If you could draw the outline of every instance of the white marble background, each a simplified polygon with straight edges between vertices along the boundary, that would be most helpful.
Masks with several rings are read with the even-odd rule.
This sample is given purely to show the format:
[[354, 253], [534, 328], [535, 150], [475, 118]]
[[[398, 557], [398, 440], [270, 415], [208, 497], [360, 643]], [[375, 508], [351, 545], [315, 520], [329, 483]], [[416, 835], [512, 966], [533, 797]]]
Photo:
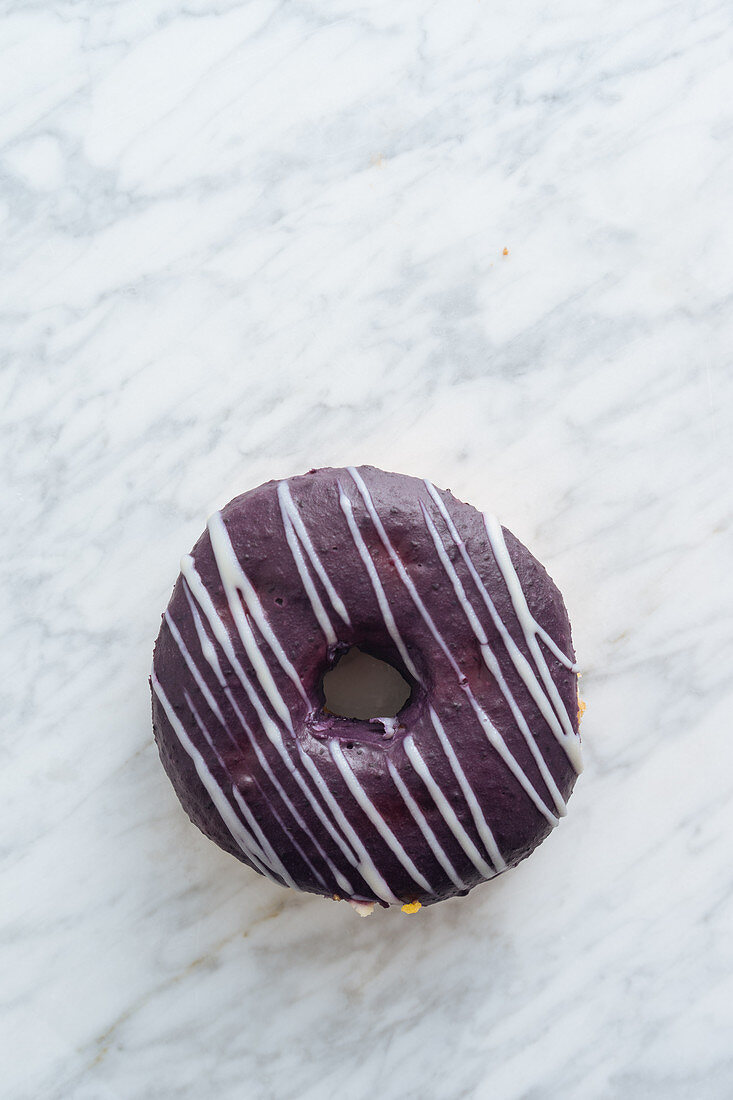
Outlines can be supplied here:
[[[0, 338], [2, 401], [4, 652], [2, 660], [2, 1097], [11, 1100], [363, 1100], [729, 1099], [733, 1093], [733, 651], [731, 442], [733, 399], [733, 9], [730, 2], [644, 0], [391, 2], [238, 0], [4, 0], [0, 4]], [[565, 822], [532, 859], [498, 882], [411, 918], [392, 911], [361, 921], [343, 906], [285, 892], [241, 868], [197, 833], [179, 808], [151, 744], [147, 679], [151, 647], [178, 565], [213, 508], [260, 480], [342, 462], [369, 462], [426, 476], [499, 515], [545, 562], [567, 596], [584, 673], [586, 767]]]

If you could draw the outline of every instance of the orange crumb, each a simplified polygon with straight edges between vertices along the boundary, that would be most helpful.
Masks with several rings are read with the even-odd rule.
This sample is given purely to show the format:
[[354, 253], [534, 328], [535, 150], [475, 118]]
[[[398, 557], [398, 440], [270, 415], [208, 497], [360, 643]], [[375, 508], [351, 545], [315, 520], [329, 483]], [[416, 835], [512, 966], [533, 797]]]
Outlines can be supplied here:
[[413, 901], [413, 902], [404, 904], [401, 908], [403, 912], [409, 915], [413, 914], [419, 911], [422, 906], [419, 901]]
[[333, 896], [332, 895], [334, 901], [339, 901], [342, 899], [341, 898], [338, 894], [334, 893]]
[[581, 720], [585, 712], [586, 708], [586, 704], [583, 700], [578, 697], [578, 720]]
[[509, 248], [505, 247], [502, 254], [504, 257], [508, 256], [508, 249]]

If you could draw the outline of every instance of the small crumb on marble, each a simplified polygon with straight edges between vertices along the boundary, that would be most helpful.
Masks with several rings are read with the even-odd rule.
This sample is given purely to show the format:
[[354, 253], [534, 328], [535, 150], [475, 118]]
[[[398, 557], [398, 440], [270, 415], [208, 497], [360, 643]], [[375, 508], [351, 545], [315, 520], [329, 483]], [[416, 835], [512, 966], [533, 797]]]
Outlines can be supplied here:
[[508, 248], [506, 247], [504, 247], [502, 254], [504, 257], [508, 256]]
[[351, 900], [349, 900], [349, 903], [354, 909], [360, 917], [368, 917], [373, 911], [375, 906], [375, 902], [366, 902]]
[[402, 906], [402, 912], [411, 915], [418, 912], [422, 907], [420, 901], [412, 901], [414, 902], [407, 903]]

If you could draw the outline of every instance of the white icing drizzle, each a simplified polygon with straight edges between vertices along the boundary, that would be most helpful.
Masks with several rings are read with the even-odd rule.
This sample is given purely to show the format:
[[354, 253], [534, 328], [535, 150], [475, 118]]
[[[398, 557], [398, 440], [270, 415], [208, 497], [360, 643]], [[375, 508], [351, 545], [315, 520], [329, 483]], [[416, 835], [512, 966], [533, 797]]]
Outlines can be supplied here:
[[[275, 776], [228, 688], [227, 695], [242, 727], [256, 754], [260, 764], [285, 805], [302, 831], [308, 835], [341, 888], [351, 892], [350, 883], [341, 874], [324, 851], [316, 838], [311, 835], [304, 821]], [[326, 881], [308, 857], [285, 824], [260, 784], [254, 780], [263, 801], [317, 880], [326, 889]], [[199, 727], [222, 768], [231, 780], [230, 772], [211, 735], [201, 720], [188, 694], [184, 692], [186, 700]], [[240, 748], [225, 725], [225, 732], [235, 747]], [[233, 792], [237, 801], [241, 798], [236, 784], [232, 782]]]
[[[257, 836], [272, 862], [277, 868], [279, 873], [286, 881], [289, 886], [297, 889], [297, 885], [287, 871], [263, 832], [238, 788], [233, 785], [232, 790], [235, 800], [244, 814], [253, 832]], [[296, 846], [302, 858], [302, 851], [299, 846]], [[324, 879], [318, 876], [322, 884]]]
[[[267, 712], [236, 656], [229, 633], [217, 613], [210, 596], [197, 572], [193, 558], [189, 555], [182, 560], [181, 569], [185, 581], [208, 621], [214, 635], [221, 646], [256, 712], [265, 733], [278, 752], [288, 770], [303, 791], [312, 807], [351, 863], [356, 866], [356, 858], [328, 820], [319, 804], [290, 758], [284, 745], [281, 731]], [[228, 686], [225, 692], [244, 729], [248, 728]], [[250, 739], [257, 752], [256, 739], [250, 734]], [[274, 778], [271, 769], [269, 775]]]
[[563, 736], [558, 738], [577, 774], [582, 770], [580, 743], [572, 727], [569, 717], [550, 672], [537, 640], [537, 624], [532, 616], [526, 599], [506, 546], [501, 527], [496, 517], [483, 515], [484, 525], [492, 550], [505, 582], [518, 620], [521, 626], [529, 649], [539, 670], [547, 695], [562, 726]]
[[256, 593], [238, 560], [221, 514], [217, 512], [210, 517], [208, 527], [214, 557], [221, 577], [231, 614], [245, 649], [262, 687], [276, 712], [292, 732], [292, 723], [289, 710], [277, 686], [267, 663], [257, 643], [238, 595], [242, 595], [247, 609], [280, 665], [297, 688], [306, 705], [309, 700], [297, 673], [268, 622]]
[[508, 747], [504, 739], [495, 727], [486, 713], [478, 704], [470, 691], [464, 688], [477, 718], [483, 729], [488, 741], [492, 745], [538, 809], [554, 828], [558, 823], [558, 818], [546, 805], [529, 778]]
[[[538, 809], [553, 826], [558, 822], [557, 817], [548, 807], [514, 756], [501, 735], [491, 722], [489, 717], [477, 702], [463, 674], [428, 611], [406, 569], [394, 549], [374, 506], [370, 492], [355, 467], [347, 467], [356, 485], [383, 544], [388, 552], [398, 574], [431, 633], [452, 667], [487, 738]], [[400, 636], [395, 625], [395, 632]], [[374, 565], [369, 558], [373, 570]]]
[[317, 620], [329, 645], [335, 645], [337, 637], [329, 617], [320, 598], [307, 568], [293, 525], [287, 512], [283, 510], [282, 515], [286, 539], [306, 592]]
[[429, 709], [432, 723], [468, 806], [479, 836], [490, 859], [498, 872], [505, 870], [507, 866], [473, 789], [468, 780], [450, 741], [436, 712], [431, 705]]
[[[270, 766], [262, 750], [244, 718], [231, 691], [228, 687], [225, 691], [241, 725], [247, 735], [261, 765], [289, 811], [301, 828], [309, 837], [335, 877], [338, 886], [347, 893], [352, 892], [352, 886], [334, 864], [310, 830]], [[329, 834], [351, 864], [356, 867], [357, 860], [345, 841], [335, 828], [295, 767], [283, 748], [280, 755], [288, 770], [305, 795], [310, 805]]]
[[436, 859], [457, 889], [466, 889], [466, 883], [461, 880], [455, 868], [449, 859], [417, 803], [410, 793], [391, 760], [387, 758], [387, 764], [389, 772], [404, 802], [427, 842]]
[[[187, 666], [212, 712], [225, 730], [230, 740], [232, 739], [222, 714], [190, 654], [170, 614], [166, 610], [165, 619]], [[317, 880], [326, 888], [326, 883], [286, 826], [258, 783], [260, 794], [275, 818]], [[299, 825], [305, 830], [305, 824], [297, 813], [272, 773], [266, 760], [240, 716], [240, 722], [247, 733], [261, 764], [283, 799], [294, 814]], [[201, 731], [224, 771], [228, 773], [226, 765], [218, 750], [210, 733], [201, 719], [188, 694], [184, 693], [187, 702]], [[233, 784], [233, 792], [236, 801], [240, 802], [241, 796], [235, 784]], [[321, 851], [323, 857], [329, 865], [331, 860]], [[287, 878], [287, 873], [284, 868], [278, 872]], [[271, 862], [277, 859], [273, 851], [271, 855]], [[331, 865], [332, 872], [337, 870]], [[254, 830], [259, 833], [259, 826]], [[290, 881], [288, 885], [296, 885]]]
[[[262, 750], [245, 719], [230, 689], [226, 687], [225, 691], [231, 706], [257, 757], [258, 761], [289, 812], [302, 830], [310, 839], [333, 875], [339, 887], [347, 894], [353, 892], [351, 884], [333, 863], [315, 836], [308, 828], [302, 816], [295, 806], [270, 766]], [[284, 761], [289, 772], [296, 779], [311, 805], [334, 840], [341, 848], [349, 862], [356, 866], [356, 859], [331, 824], [318, 803], [304, 784], [302, 778], [297, 773], [290, 759], [283, 757]]]
[[[314, 548], [308, 532], [292, 497], [288, 481], [281, 481], [278, 485], [278, 497], [283, 521], [287, 531], [286, 519], [289, 520], [325, 589], [332, 606], [336, 613], [346, 625], [352, 625], [345, 606], [334, 587]], [[294, 555], [298, 569], [312, 603], [313, 598], [306, 584], [304, 573], [301, 567], [302, 555], [299, 555], [300, 560]], [[316, 593], [316, 598], [321, 608], [322, 604]], [[293, 547], [287, 539], [292, 552]]]
[[431, 894], [435, 892], [413, 861], [377, 809], [372, 799], [368, 797], [345, 757], [338, 741], [334, 739], [329, 742], [330, 753], [351, 794], [398, 860], [420, 888]]
[[445, 796], [439, 784], [435, 781], [417, 748], [411, 734], [403, 740], [403, 746], [408, 760], [427, 788], [438, 810], [461, 847], [482, 876], [487, 879], [494, 877], [497, 872], [483, 858], [458, 818], [453, 808]]
[[[567, 752], [568, 745], [566, 733], [551, 702], [540, 683], [534, 670], [511, 636], [481, 578], [446, 506], [434, 485], [426, 479], [424, 483], [440, 512], [500, 636], [511, 660], [535, 703], [558, 740]], [[530, 637], [536, 632], [568, 669], [577, 672], [577, 665], [561, 652], [549, 635], [540, 627], [532, 617], [510, 560], [509, 565], [525, 605], [530, 624]], [[582, 770], [579, 741], [574, 735], [571, 726], [570, 731], [576, 746], [569, 755], [576, 772]], [[506, 557], [510, 558], [499, 526], [499, 533]], [[561, 703], [561, 714], [567, 721], [567, 715]], [[520, 625], [527, 638], [527, 632], [521, 618]], [[490, 543], [492, 538], [487, 530]], [[501, 565], [497, 557], [497, 564]]]
[[[181, 564], [181, 572], [192, 594], [205, 616], [215, 636], [236, 674], [256, 712], [270, 741], [284, 753], [284, 749], [281, 731], [262, 704], [235, 653], [231, 639], [225, 625], [218, 614], [209, 593], [195, 567], [194, 559], [189, 555], [183, 558]], [[286, 719], [290, 723], [289, 712]]]
[[[296, 884], [275, 852], [271, 844], [258, 823], [236, 785], [232, 782], [232, 793], [234, 798], [245, 817], [253, 835], [257, 837], [260, 849], [267, 857], [270, 866], [281, 876], [288, 886], [298, 888]], [[188, 693], [184, 691], [184, 697], [203, 737], [230, 781], [231, 775], [216, 747], [210, 732], [205, 725]], [[268, 807], [272, 813], [272, 808], [268, 802]], [[303, 854], [298, 845], [298, 852]], [[310, 864], [311, 870], [315, 870]]]
[[209, 769], [202, 755], [193, 743], [170, 703], [154, 671], [151, 672], [151, 682], [153, 689], [165, 712], [169, 722], [181, 745], [193, 763], [197, 774], [221, 818], [235, 841], [249, 861], [267, 877], [281, 885], [274, 868], [269, 865], [264, 854], [254, 839], [242, 823]]
[[166, 610], [164, 617], [173, 638], [182, 656], [198, 687], [212, 712], [224, 727], [225, 723], [219, 707], [191, 655], [168, 610]]
[[566, 804], [550, 770], [533, 737], [525, 718], [507, 684], [495, 655], [489, 646], [487, 637], [466, 595], [465, 591], [437, 530], [424, 505], [420, 502], [422, 513], [442, 565], [452, 584], [456, 596], [479, 643], [483, 661], [494, 677], [509, 707], [541, 774], [542, 778], [550, 793], [557, 811], [563, 817], [566, 813]]
[[[296, 823], [309, 839], [335, 879], [338, 887], [345, 893], [352, 893], [353, 889], [349, 881], [333, 862], [319, 842], [318, 838], [311, 832], [300, 813], [276, 776], [244, 717], [231, 691], [228, 686], [227, 697], [242, 729], [248, 738], [262, 769]], [[354, 867], [355, 859], [346, 845], [331, 824], [318, 803], [311, 794], [303, 780], [294, 769], [292, 760], [284, 759], [286, 766], [304, 792], [308, 800], [327, 830]], [[316, 876], [322, 883], [326, 884], [316, 872]], [[307, 863], [311, 867], [309, 859], [304, 856]]]
[[339, 484], [339, 495], [340, 505], [345, 516], [357, 550], [365, 566], [378, 602], [386, 627], [398, 650], [408, 670], [418, 682], [422, 681], [410, 657], [406, 647], [397, 628], [393, 615], [373, 561], [359, 530], [353, 515], [353, 508], [350, 500]]
[[360, 857], [356, 866], [362, 877], [378, 898], [390, 904], [400, 904], [399, 899], [392, 893], [383, 877], [376, 867], [365, 846], [336, 801], [313, 761], [301, 749], [301, 758], [304, 765], [314, 780], [319, 790], [348, 839]]
[[225, 687], [226, 681], [219, 663], [215, 647], [207, 635], [198, 609], [194, 601], [189, 587], [185, 581], [184, 566], [189, 560], [188, 555], [181, 560], [180, 571], [184, 579], [183, 590], [192, 615], [195, 628], [203, 656], [212, 668], [217, 679], [221, 685]]
[[580, 666], [563, 652], [545, 629], [538, 624], [535, 619], [535, 630], [537, 635], [551, 651], [560, 662], [569, 670], [577, 674], [579, 672]]
[[[331, 822], [318, 801], [314, 798], [303, 777], [297, 770], [293, 769], [292, 774], [314, 810], [331, 837], [341, 850], [349, 863], [362, 873], [358, 857], [352, 852], [347, 841], [351, 839], [346, 833], [346, 838], [340, 834]], [[342, 826], [342, 815], [334, 813], [333, 806], [328, 800], [324, 799], [331, 810], [334, 819], [338, 825]], [[300, 760], [304, 764], [309, 763], [309, 759], [298, 744], [298, 752]], [[323, 788], [317, 782], [316, 786], [323, 795]], [[350, 886], [347, 892], [351, 892]]]

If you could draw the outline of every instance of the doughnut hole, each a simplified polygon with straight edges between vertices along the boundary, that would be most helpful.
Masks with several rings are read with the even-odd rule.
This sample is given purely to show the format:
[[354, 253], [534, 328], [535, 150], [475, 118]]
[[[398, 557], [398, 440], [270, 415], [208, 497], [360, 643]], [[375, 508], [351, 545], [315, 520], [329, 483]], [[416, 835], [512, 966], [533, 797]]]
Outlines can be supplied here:
[[323, 677], [322, 688], [324, 699], [324, 710], [328, 713], [339, 717], [367, 721], [373, 718], [393, 718], [405, 707], [411, 696], [411, 687], [397, 669], [387, 662], [361, 650], [356, 646], [352, 646]]

